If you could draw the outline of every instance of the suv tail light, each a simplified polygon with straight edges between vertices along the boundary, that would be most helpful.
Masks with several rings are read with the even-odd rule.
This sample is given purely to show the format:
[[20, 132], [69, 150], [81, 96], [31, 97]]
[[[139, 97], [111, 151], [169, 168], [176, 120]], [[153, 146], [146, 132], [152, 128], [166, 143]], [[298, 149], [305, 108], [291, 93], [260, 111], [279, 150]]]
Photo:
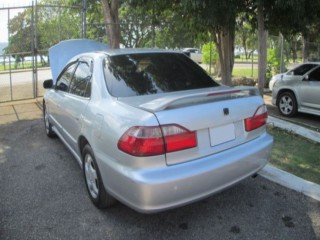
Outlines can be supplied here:
[[158, 126], [144, 127], [140, 126], [132, 127], [126, 131], [118, 141], [118, 148], [123, 151], [131, 155], [136, 156], [149, 156], [158, 155], [190, 148], [197, 146], [196, 133], [188, 130], [178, 125], [166, 125], [162, 126]]
[[257, 110], [253, 116], [249, 118], [245, 119], [245, 128], [247, 132], [251, 131], [260, 127], [266, 124], [268, 116], [267, 109], [266, 105], [261, 105]]

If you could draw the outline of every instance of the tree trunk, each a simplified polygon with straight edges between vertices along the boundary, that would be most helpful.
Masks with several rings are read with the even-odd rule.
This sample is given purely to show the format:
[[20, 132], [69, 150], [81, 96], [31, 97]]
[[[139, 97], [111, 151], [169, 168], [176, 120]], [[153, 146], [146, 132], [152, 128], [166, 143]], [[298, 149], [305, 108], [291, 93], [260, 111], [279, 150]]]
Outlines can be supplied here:
[[258, 20], [258, 87], [261, 94], [262, 95], [263, 95], [263, 91], [266, 79], [267, 59], [267, 39], [268, 33], [265, 28], [265, 22], [263, 10], [263, 6], [259, 5], [258, 8], [257, 18]]
[[303, 36], [303, 62], [307, 62], [308, 61], [309, 53], [309, 47], [308, 36]]
[[235, 30], [228, 27], [224, 27], [219, 33], [212, 33], [216, 47], [218, 51], [220, 65], [221, 69], [221, 73], [222, 83], [226, 85], [231, 86], [232, 84], [232, 73], [234, 62], [234, 46], [235, 34]]
[[103, 7], [104, 19], [106, 27], [106, 35], [107, 33], [110, 48], [119, 48], [120, 46], [120, 27], [118, 10], [119, 8], [119, 0], [101, 0]]

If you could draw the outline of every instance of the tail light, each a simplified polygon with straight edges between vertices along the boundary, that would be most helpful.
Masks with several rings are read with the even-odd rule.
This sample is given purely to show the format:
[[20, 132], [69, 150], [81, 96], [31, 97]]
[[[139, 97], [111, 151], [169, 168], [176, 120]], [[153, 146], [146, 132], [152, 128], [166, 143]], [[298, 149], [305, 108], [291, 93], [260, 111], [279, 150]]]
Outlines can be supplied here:
[[118, 148], [122, 151], [134, 156], [149, 156], [158, 155], [190, 148], [197, 146], [196, 133], [188, 130], [178, 125], [166, 125], [162, 126], [158, 126], [144, 127], [139, 126], [133, 127], [129, 129], [123, 134], [118, 143]]
[[249, 118], [245, 119], [245, 128], [247, 132], [251, 131], [260, 127], [266, 124], [268, 116], [267, 109], [266, 105], [261, 105], [257, 110], [253, 116]]

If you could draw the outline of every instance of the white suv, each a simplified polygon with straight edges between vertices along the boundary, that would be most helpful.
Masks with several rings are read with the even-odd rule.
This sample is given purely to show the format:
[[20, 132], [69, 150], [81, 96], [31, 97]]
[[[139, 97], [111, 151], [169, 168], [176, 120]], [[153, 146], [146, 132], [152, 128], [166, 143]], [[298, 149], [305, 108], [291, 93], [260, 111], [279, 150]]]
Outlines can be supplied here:
[[294, 68], [284, 73], [278, 74], [272, 77], [269, 83], [269, 88], [272, 92], [273, 88], [273, 87], [276, 81], [284, 79], [286, 80], [287, 79], [300, 78], [315, 67], [320, 66], [320, 62], [307, 62], [309, 63], [305, 63], [301, 64]]
[[306, 63], [284, 74], [278, 79], [274, 83], [272, 87], [272, 104], [276, 105], [282, 115], [290, 117], [294, 116], [298, 112], [302, 112], [316, 115], [320, 115], [320, 63]]

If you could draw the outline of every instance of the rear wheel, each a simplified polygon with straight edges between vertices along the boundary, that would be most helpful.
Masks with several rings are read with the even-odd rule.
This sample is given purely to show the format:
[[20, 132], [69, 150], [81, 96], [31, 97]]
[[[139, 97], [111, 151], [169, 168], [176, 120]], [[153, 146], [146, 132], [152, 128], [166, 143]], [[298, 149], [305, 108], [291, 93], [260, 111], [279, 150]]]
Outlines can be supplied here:
[[83, 149], [82, 153], [83, 159], [83, 171], [87, 189], [91, 200], [98, 208], [104, 208], [112, 206], [116, 201], [112, 196], [107, 193], [104, 186], [102, 181], [100, 172], [90, 145], [87, 144]]
[[52, 138], [56, 136], [53, 130], [52, 131], [52, 126], [50, 122], [49, 117], [46, 106], [45, 101], [43, 104], [43, 110], [44, 122], [46, 134], [48, 137]]
[[297, 112], [297, 102], [295, 97], [293, 93], [289, 92], [283, 92], [285, 93], [281, 93], [278, 98], [277, 105], [280, 112], [283, 116], [291, 117], [295, 115]]

